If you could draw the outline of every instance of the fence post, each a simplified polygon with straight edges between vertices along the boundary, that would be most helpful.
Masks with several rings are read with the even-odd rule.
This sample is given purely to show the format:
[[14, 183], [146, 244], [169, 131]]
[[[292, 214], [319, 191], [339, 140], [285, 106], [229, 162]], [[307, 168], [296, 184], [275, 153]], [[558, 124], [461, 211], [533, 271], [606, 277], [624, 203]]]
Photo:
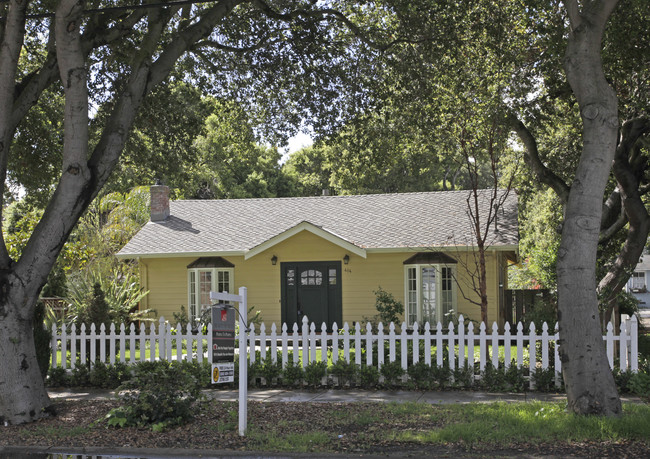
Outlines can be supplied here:
[[70, 363], [71, 369], [74, 369], [76, 365], [76, 350], [77, 352], [76, 345], [76, 325], [74, 322], [71, 326], [71, 331], [70, 348], [71, 358]]
[[415, 364], [419, 362], [419, 325], [416, 321], [413, 325], [412, 336], [411, 334], [412, 342], [412, 363]]
[[430, 323], [426, 321], [425, 325], [424, 336], [424, 363], [429, 366], [431, 366], [431, 338]]
[[308, 338], [309, 330], [308, 317], [303, 315], [302, 334], [302, 365], [304, 369], [308, 365], [309, 353]]
[[506, 322], [504, 326], [504, 365], [507, 370], [511, 364], [511, 330], [510, 323]]
[[56, 323], [53, 323], [52, 326], [51, 350], [52, 354], [52, 368], [57, 368], [57, 363], [58, 343], [58, 339], [57, 328]]
[[606, 345], [607, 355], [609, 363], [611, 369], [613, 369], [614, 364], [613, 360], [614, 354], [614, 346], [613, 329], [613, 325], [611, 321], [606, 326], [607, 331], [605, 339], [606, 341]]
[[310, 363], [316, 361], [316, 326], [314, 322], [312, 322], [310, 326], [309, 343], [310, 343], [309, 362]]
[[622, 322], [622, 320], [619, 329], [619, 367], [620, 371], [627, 371], [629, 368], [629, 364], [628, 359], [629, 355], [628, 350], [629, 328], [629, 321]]
[[463, 367], [465, 363], [465, 333], [464, 318], [461, 313], [458, 320], [458, 364], [459, 368]]
[[448, 354], [449, 368], [454, 370], [455, 366], [455, 334], [454, 325], [451, 321], [448, 328]]
[[[261, 361], [262, 365], [266, 358], [266, 338], [267, 340], [266, 333], [266, 327], [264, 323], [263, 322], [260, 326], [259, 338], [260, 342], [260, 363]], [[268, 383], [270, 386], [270, 381]]]
[[336, 322], [333, 323], [332, 340], [332, 364], [336, 364], [338, 360], [338, 352], [339, 354], [338, 345], [338, 326]]
[[378, 370], [381, 370], [381, 368], [384, 363], [384, 350], [385, 344], [384, 327], [382, 322], [379, 322], [378, 327], [377, 333], [378, 347], [378, 354], [377, 356]]
[[361, 356], [362, 352], [361, 345], [361, 330], [360, 323], [356, 321], [355, 328], [355, 364], [360, 366], [361, 364]]
[[471, 372], [471, 380], [474, 381], [474, 374], [475, 360], [474, 355], [475, 345], [474, 324], [470, 321], [468, 324], [467, 342], [468, 364], [468, 368]]
[[395, 329], [395, 325], [392, 321], [389, 326], [389, 362], [393, 363], [396, 359], [396, 353], [395, 344], [396, 338]]
[[324, 321], [321, 326], [320, 343], [321, 341], [321, 361], [325, 363], [327, 366], [328, 358], [327, 354], [328, 349], [327, 342], [328, 342], [327, 331], [327, 326]]
[[532, 391], [535, 387], [534, 379], [534, 375], [536, 368], [536, 335], [535, 326], [534, 322], [531, 322], [529, 330], [529, 378], [529, 386]]
[[67, 368], [67, 334], [66, 325], [65, 322], [62, 326], [61, 331], [61, 360], [62, 368], [65, 369]]
[[401, 363], [402, 369], [406, 371], [408, 367], [408, 361], [407, 363], [408, 353], [408, 345], [407, 341], [408, 337], [406, 329], [407, 328], [405, 323], [402, 323], [400, 341], [401, 339]]
[[350, 340], [349, 325], [346, 321], [344, 324], [343, 331], [343, 344], [344, 358], [347, 363], [350, 363]]
[[631, 340], [630, 350], [631, 368], [632, 372], [637, 373], [638, 371], [638, 321], [636, 315], [633, 315], [630, 321], [631, 325], [631, 334], [630, 338]]
[[80, 336], [80, 345], [81, 349], [80, 356], [80, 362], [81, 364], [85, 364], [87, 360], [87, 351], [89, 351], [87, 348], [87, 336], [86, 325], [82, 323], [81, 325]]
[[486, 326], [485, 322], [481, 322], [479, 329], [480, 331], [479, 339], [480, 361], [479, 366], [480, 372], [483, 373], [485, 366], [486, 362], [487, 342], [486, 330]]
[[371, 366], [373, 360], [372, 337], [372, 326], [369, 321], [366, 326], [366, 362], [367, 366]]
[[115, 358], [116, 348], [115, 346], [117, 337], [115, 331], [115, 324], [111, 322], [110, 326], [109, 341], [109, 347], [110, 351], [109, 360], [110, 364], [113, 365], [115, 364]]
[[494, 368], [497, 369], [499, 365], [499, 349], [498, 342], [499, 338], [498, 331], [498, 326], [496, 322], [494, 322], [492, 328], [492, 363]]
[[120, 357], [120, 362], [123, 363], [125, 362], [126, 345], [125, 336], [125, 324], [123, 323], [121, 324], [120, 325]]
[[271, 328], [271, 349], [270, 349], [272, 361], [274, 364], [277, 363], [277, 328], [275, 322], [273, 322]]
[[298, 324], [294, 322], [293, 329], [293, 341], [292, 339], [293, 345], [293, 360], [294, 364], [298, 364], [300, 356], [300, 352], [299, 337], [300, 337]]
[[249, 365], [255, 363], [257, 357], [256, 354], [256, 347], [255, 343], [256, 341], [255, 324], [250, 322], [248, 332], [248, 341]]
[[442, 329], [442, 325], [439, 321], [436, 326], [436, 363], [438, 367], [442, 367], [443, 363], [443, 340], [442, 336], [443, 334]]
[[288, 331], [287, 333], [288, 327], [286, 321], [282, 326], [282, 333], [281, 337], [282, 347], [282, 368], [285, 369], [287, 365], [288, 361]]
[[549, 366], [548, 351], [549, 341], [548, 328], [548, 324], [544, 321], [542, 328], [542, 339], [541, 343], [542, 349], [542, 367], [545, 371]]
[[94, 366], [96, 359], [96, 328], [94, 323], [90, 325], [90, 326], [90, 366]]
[[559, 324], [557, 321], [554, 328], [555, 333], [553, 338], [554, 340], [554, 354], [555, 386], [559, 388], [561, 385], [560, 377], [561, 379], [561, 361], [559, 355], [558, 345], [559, 337]]

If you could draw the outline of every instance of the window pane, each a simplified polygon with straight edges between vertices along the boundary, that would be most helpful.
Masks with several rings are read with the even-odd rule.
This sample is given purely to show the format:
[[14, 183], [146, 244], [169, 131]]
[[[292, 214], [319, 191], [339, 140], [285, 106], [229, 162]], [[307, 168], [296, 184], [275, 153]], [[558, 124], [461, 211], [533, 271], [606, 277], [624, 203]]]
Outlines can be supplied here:
[[311, 269], [301, 272], [301, 285], [318, 285], [316, 286], [322, 285], [323, 279], [323, 275], [321, 271]]
[[436, 309], [436, 272], [435, 268], [426, 267], [428, 268], [422, 268], [421, 274], [422, 282], [421, 294], [422, 298], [421, 311], [421, 319], [422, 323], [428, 322], [432, 325], [437, 324]]
[[330, 268], [329, 271], [329, 285], [336, 285], [337, 282], [336, 269]]
[[196, 283], [196, 274], [193, 270], [190, 273], [189, 289], [190, 289], [188, 310], [190, 322], [191, 320], [192, 324], [196, 318], [197, 314], [197, 301], [196, 294], [197, 290]]
[[452, 268], [442, 268], [441, 285], [441, 303], [443, 316], [443, 321], [446, 326], [451, 319], [450, 314], [454, 311], [453, 296], [453, 283]]
[[200, 315], [203, 311], [203, 310], [211, 305], [210, 296], [210, 292], [212, 288], [212, 272], [208, 271], [199, 271], [199, 295], [200, 301], [198, 313]]
[[290, 286], [294, 286], [295, 284], [295, 270], [293, 269], [289, 269], [286, 271], [286, 275], [287, 285]]
[[407, 268], [407, 302], [408, 324], [410, 325], [417, 321], [417, 291], [416, 268]]

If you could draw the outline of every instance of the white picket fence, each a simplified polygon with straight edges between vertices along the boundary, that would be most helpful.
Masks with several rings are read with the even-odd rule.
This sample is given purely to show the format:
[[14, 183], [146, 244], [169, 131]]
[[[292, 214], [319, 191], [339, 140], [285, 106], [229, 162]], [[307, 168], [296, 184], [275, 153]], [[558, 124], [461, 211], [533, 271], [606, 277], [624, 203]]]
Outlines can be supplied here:
[[[445, 331], [440, 323], [434, 330], [426, 323], [423, 328], [416, 324], [409, 330], [403, 323], [399, 333], [392, 322], [386, 331], [380, 323], [375, 331], [369, 323], [364, 326], [358, 323], [351, 329], [346, 322], [340, 331], [334, 323], [333, 332], [328, 332], [325, 323], [318, 330], [316, 324], [303, 317], [302, 327], [295, 323], [290, 330], [285, 323], [279, 331], [274, 323], [268, 331], [263, 323], [257, 331], [252, 323], [247, 337], [249, 362], [255, 362], [257, 350], [263, 361], [269, 352], [274, 363], [280, 358], [284, 369], [290, 358], [305, 367], [316, 359], [335, 364], [339, 358], [353, 363], [382, 366], [385, 362], [385, 353], [376, 350], [388, 348], [388, 362], [399, 361], [405, 371], [411, 363], [423, 362], [429, 365], [442, 366], [446, 355], [450, 369], [468, 367], [482, 372], [490, 358], [494, 367], [515, 365], [520, 368], [527, 364], [532, 375], [536, 368], [548, 369], [552, 360], [558, 382], [562, 364], [555, 343], [559, 338], [556, 324], [552, 333], [545, 322], [540, 335], [532, 323], [527, 332], [520, 322], [513, 333], [508, 323], [500, 334], [496, 322], [489, 334], [483, 322], [477, 331], [472, 322], [465, 324], [461, 315], [458, 325], [450, 324]], [[107, 331], [103, 323], [98, 331], [93, 323], [88, 331], [83, 324], [78, 331], [74, 325], [68, 329], [64, 324], [60, 330], [54, 325], [52, 329], [52, 367], [75, 368], [77, 362], [132, 363], [148, 360], [196, 360], [200, 362], [209, 359], [212, 346], [212, 325], [207, 325], [207, 334], [193, 332], [188, 324], [185, 333], [160, 318], [159, 323], [137, 328], [132, 324], [127, 331], [123, 323], [118, 330], [113, 324]], [[638, 371], [638, 322], [635, 316], [620, 325], [620, 334], [615, 336], [611, 322], [604, 337], [609, 363], [613, 369], [616, 362], [620, 370]], [[541, 360], [537, 361], [537, 352], [536, 347], [541, 347]], [[487, 352], [491, 349], [499, 350], [501, 345], [503, 352]], [[614, 360], [616, 348], [618, 359]]]

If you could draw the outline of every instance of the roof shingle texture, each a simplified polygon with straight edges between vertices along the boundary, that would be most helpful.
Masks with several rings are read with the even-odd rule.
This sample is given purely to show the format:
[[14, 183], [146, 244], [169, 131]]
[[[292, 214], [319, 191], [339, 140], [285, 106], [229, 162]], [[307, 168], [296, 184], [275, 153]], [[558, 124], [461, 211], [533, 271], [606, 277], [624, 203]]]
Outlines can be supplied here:
[[[475, 245], [467, 202], [469, 191], [462, 191], [283, 198], [215, 200], [183, 200], [170, 202], [170, 216], [163, 222], [148, 222], [118, 254], [122, 257], [173, 255], [205, 253], [244, 252], [253, 248], [303, 222], [308, 222], [361, 248], [372, 249], [422, 248]], [[491, 246], [516, 245], [518, 241], [517, 198], [515, 192], [510, 192], [499, 210], [496, 223], [491, 223], [487, 243]], [[479, 196], [481, 221], [486, 221], [490, 205], [489, 190], [483, 190]]]

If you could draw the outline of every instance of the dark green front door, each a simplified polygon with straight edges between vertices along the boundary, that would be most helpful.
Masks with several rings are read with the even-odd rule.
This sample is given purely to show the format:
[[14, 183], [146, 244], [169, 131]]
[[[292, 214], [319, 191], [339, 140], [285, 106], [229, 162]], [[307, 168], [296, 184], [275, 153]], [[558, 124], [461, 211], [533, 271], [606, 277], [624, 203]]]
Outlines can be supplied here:
[[295, 322], [301, 327], [303, 317], [307, 316], [310, 323], [315, 321], [318, 332], [323, 322], [331, 331], [332, 325], [335, 321], [338, 326], [342, 326], [341, 273], [341, 264], [339, 260], [330, 262], [287, 262], [281, 263], [282, 277], [282, 321], [287, 323], [290, 332]]

